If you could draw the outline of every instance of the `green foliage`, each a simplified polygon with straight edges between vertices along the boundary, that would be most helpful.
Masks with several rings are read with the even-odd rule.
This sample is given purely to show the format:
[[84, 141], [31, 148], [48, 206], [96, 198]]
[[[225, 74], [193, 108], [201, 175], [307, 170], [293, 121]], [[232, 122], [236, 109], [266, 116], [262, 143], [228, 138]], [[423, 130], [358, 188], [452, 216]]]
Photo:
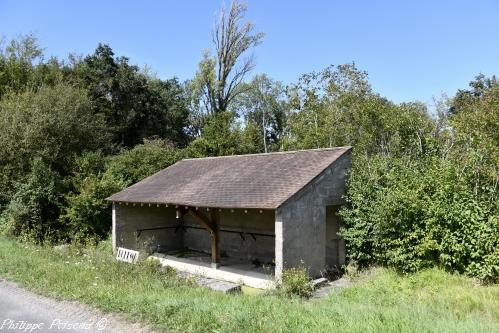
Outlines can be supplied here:
[[0, 229], [3, 234], [17, 236], [23, 239], [41, 243], [48, 239], [53, 239], [55, 233], [60, 227], [57, 222], [57, 218], [63, 201], [59, 193], [57, 175], [45, 164], [39, 159], [35, 159], [32, 165], [31, 173], [21, 182], [17, 183], [15, 194], [6, 209], [0, 217]]
[[295, 109], [288, 117], [288, 133], [283, 143], [286, 148], [314, 148], [351, 145], [355, 148], [347, 198], [348, 205], [343, 211], [346, 226], [342, 233], [347, 241], [347, 253], [352, 261], [365, 266], [375, 263], [388, 265], [405, 272], [412, 272], [437, 264], [451, 271], [456, 271], [478, 277], [485, 282], [497, 282], [499, 278], [497, 224], [499, 199], [497, 194], [499, 155], [499, 91], [495, 79], [489, 80], [482, 78], [473, 83], [474, 92], [459, 96], [453, 102], [460, 112], [453, 111], [438, 122], [429, 116], [425, 106], [418, 103], [394, 104], [372, 92], [365, 73], [357, 70], [354, 65], [342, 65], [302, 76], [299, 83], [288, 91], [290, 101]]
[[299, 83], [291, 88], [288, 93], [290, 102], [294, 109], [289, 116], [287, 126], [287, 135], [283, 141], [285, 149], [303, 149], [342, 146], [351, 145], [357, 151], [363, 154], [398, 154], [405, 151], [417, 155], [432, 147], [431, 136], [435, 126], [423, 105], [416, 103], [397, 105], [372, 92], [371, 88], [367, 80], [367, 73], [358, 70], [353, 63], [336, 67], [331, 66], [318, 73], [305, 74], [301, 77]]
[[42, 51], [35, 36], [31, 34], [28, 35], [23, 35], [16, 39], [10, 41], [5, 48], [0, 48], [0, 99], [5, 93], [10, 92], [16, 93], [22, 91], [31, 84], [35, 70], [35, 63], [41, 59]]
[[164, 81], [151, 77], [144, 72], [140, 72], [138, 67], [128, 63], [128, 58], [124, 57], [115, 58], [111, 46], [99, 44], [94, 54], [88, 56], [75, 67], [76, 80], [89, 91], [89, 95], [94, 104], [94, 113], [102, 116], [113, 135], [112, 140], [112, 148], [126, 147], [130, 148], [148, 138], [157, 137], [167, 139], [182, 146], [188, 141], [183, 128], [187, 126], [188, 110], [181, 86], [176, 79]]
[[110, 203], [103, 200], [112, 194], [176, 162], [179, 153], [171, 146], [160, 140], [148, 141], [129, 150], [124, 150], [120, 154], [106, 158], [99, 152], [89, 152], [81, 156], [76, 156], [73, 161], [73, 173], [71, 179], [71, 185], [73, 189], [66, 197], [67, 205], [59, 218], [60, 222], [73, 230], [72, 239], [83, 243], [87, 240], [94, 238], [99, 240], [108, 235], [111, 224], [111, 216]]
[[417, 161], [404, 158], [373, 157], [367, 158], [357, 157], [353, 166], [348, 198], [349, 207], [342, 212], [346, 227], [342, 233], [348, 244], [349, 258], [364, 266], [374, 263], [385, 264], [406, 272], [412, 272], [437, 264], [446, 269], [475, 276], [486, 282], [497, 282], [499, 275], [499, 226], [498, 222], [499, 206], [493, 199], [497, 194], [492, 192], [475, 195], [473, 188], [460, 173], [459, 168], [454, 162], [433, 158]]
[[145, 140], [144, 144], [138, 145], [131, 149], [127, 150], [123, 150], [120, 154], [110, 157], [106, 167], [105, 176], [122, 181], [127, 186], [143, 179], [162, 169], [167, 167], [176, 162], [181, 157], [181, 153], [168, 143], [162, 140]]
[[244, 126], [244, 130], [247, 142], [251, 143], [257, 148], [256, 152], [267, 152], [279, 150], [286, 123], [286, 112], [288, 105], [286, 99], [284, 86], [279, 82], [273, 80], [264, 75], [257, 75], [252, 81], [244, 86], [243, 91], [234, 101], [233, 109], [239, 111], [243, 116], [245, 121]]
[[295, 268], [283, 269], [281, 280], [278, 285], [277, 288], [280, 293], [287, 297], [292, 297], [296, 296], [304, 298], [308, 298], [311, 297], [313, 290], [312, 284], [310, 282], [308, 271], [306, 268], [299, 267]]
[[10, 93], [3, 97], [0, 103], [0, 156], [0, 189], [0, 201], [8, 200], [13, 190], [14, 184], [28, 173], [31, 167], [31, 161], [36, 158], [40, 159], [52, 169], [62, 175], [68, 174], [67, 166], [69, 157], [87, 150], [92, 150], [103, 146], [108, 138], [107, 132], [101, 119], [92, 113], [90, 102], [82, 90], [68, 85], [57, 85], [53, 87], [41, 87], [36, 91], [29, 90], [19, 94]]
[[17, 243], [0, 237], [0, 275], [40, 293], [91, 305], [108, 312], [118, 312], [153, 325], [153, 329], [184, 332], [228, 332], [232, 333], [251, 332], [416, 332], [495, 332], [499, 330], [499, 285], [479, 286], [471, 279], [455, 274], [450, 274], [438, 269], [431, 269], [403, 277], [388, 269], [377, 269], [362, 273], [351, 286], [334, 291], [327, 298], [308, 301], [297, 298], [291, 299], [277, 295], [228, 295], [197, 286], [168, 272], [161, 274], [156, 270], [147, 270], [140, 264], [133, 265], [116, 262], [111, 254], [108, 241], [104, 242], [106, 252], [102, 252], [102, 244], [96, 249], [91, 247], [66, 255], [50, 248]]
[[91, 175], [81, 181], [76, 188], [76, 193], [69, 193], [66, 198], [68, 204], [65, 209], [59, 217], [59, 220], [68, 228], [74, 231], [70, 238], [80, 243], [84, 243], [89, 240], [94, 239], [99, 240], [108, 235], [110, 228], [111, 215], [110, 208], [110, 204], [103, 199], [124, 188], [124, 183], [108, 177], [100, 177], [100, 175]]
[[230, 112], [219, 112], [209, 117], [202, 131], [202, 136], [193, 141], [186, 150], [186, 155], [193, 157], [216, 156], [242, 154], [254, 151], [259, 148], [255, 148], [252, 141], [247, 141], [245, 135], [236, 122], [234, 113]]
[[462, 109], [466, 109], [468, 106], [472, 105], [483, 98], [485, 94], [488, 94], [491, 89], [499, 88], [499, 82], [495, 75], [489, 78], [482, 74], [480, 74], [475, 77], [475, 79], [469, 83], [470, 90], [460, 89], [458, 90], [453, 100], [450, 110], [449, 110], [451, 115], [459, 114]]
[[[110, 220], [109, 204], [102, 199], [172, 163], [178, 159], [173, 145], [185, 146], [189, 138], [186, 131], [188, 115], [185, 92], [176, 79], [161, 80], [130, 64], [126, 57], [116, 57], [108, 45], [99, 45], [94, 53], [84, 58], [69, 55], [68, 60], [53, 58], [46, 60], [35, 36], [27, 35], [11, 41], [0, 52], [0, 157], [0, 213], [6, 209], [15, 234], [19, 234], [18, 229], [22, 208], [34, 211], [33, 207], [22, 207], [24, 202], [37, 202], [39, 206], [51, 206], [50, 196], [31, 191], [26, 191], [18, 185], [32, 176], [32, 161], [37, 160], [53, 172], [58, 185], [46, 189], [53, 189], [55, 196], [61, 200], [56, 213], [40, 217], [40, 233], [31, 227], [27, 229], [38, 242], [47, 229], [51, 231], [46, 240], [100, 238], [108, 232]], [[174, 143], [170, 146], [162, 144], [163, 139]], [[149, 143], [140, 145], [147, 138]], [[114, 156], [109, 153], [120, 153]]]
[[450, 158], [456, 159], [466, 170], [465, 175], [469, 175], [469, 181], [475, 182], [475, 193], [478, 193], [483, 188], [488, 188], [492, 185], [496, 189], [499, 182], [499, 85], [494, 78], [493, 83], [489, 89], [483, 90], [472, 100], [464, 103], [458, 99], [459, 94], [453, 102], [454, 106], [459, 105], [459, 112], [456, 114], [452, 113], [449, 117], [449, 125], [454, 129], [454, 133], [449, 134], [446, 138], [453, 147], [449, 152]]

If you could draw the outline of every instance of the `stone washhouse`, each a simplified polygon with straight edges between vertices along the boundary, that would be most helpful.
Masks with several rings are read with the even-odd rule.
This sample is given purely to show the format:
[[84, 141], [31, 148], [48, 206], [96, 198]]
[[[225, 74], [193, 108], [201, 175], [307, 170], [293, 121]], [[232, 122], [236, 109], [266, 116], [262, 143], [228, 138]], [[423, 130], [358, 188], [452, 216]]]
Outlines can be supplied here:
[[351, 162], [351, 147], [346, 147], [246, 155], [185, 159], [111, 196], [107, 200], [112, 202], [112, 238], [114, 251], [118, 247], [139, 251], [141, 255], [150, 254], [162, 263], [181, 271], [259, 288], [269, 288], [281, 276], [283, 269], [300, 266], [308, 267], [311, 277], [317, 277], [328, 268], [338, 267], [345, 263], [345, 250], [344, 243], [337, 234], [341, 224], [337, 213], [343, 202], [346, 178]]

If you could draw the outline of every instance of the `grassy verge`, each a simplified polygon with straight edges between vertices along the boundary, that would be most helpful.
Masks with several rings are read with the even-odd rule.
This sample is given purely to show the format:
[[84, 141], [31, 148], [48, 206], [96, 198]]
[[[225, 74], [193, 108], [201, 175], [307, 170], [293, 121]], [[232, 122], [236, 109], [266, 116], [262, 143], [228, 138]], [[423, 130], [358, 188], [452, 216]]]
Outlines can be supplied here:
[[93, 249], [82, 254], [74, 251], [63, 255], [49, 248], [23, 244], [0, 237], [0, 276], [20, 283], [29, 288], [50, 296], [81, 301], [107, 311], [121, 312], [166, 330], [171, 329], [187, 332], [412, 332], [499, 332], [499, 286], [477, 286], [472, 280], [433, 269], [409, 276], [402, 277], [389, 270], [377, 269], [366, 275], [360, 275], [358, 283], [319, 301], [306, 301], [275, 296], [226, 295], [210, 291], [176, 279], [173, 274], [159, 273], [144, 265], [129, 265], [115, 262], [104, 249]]

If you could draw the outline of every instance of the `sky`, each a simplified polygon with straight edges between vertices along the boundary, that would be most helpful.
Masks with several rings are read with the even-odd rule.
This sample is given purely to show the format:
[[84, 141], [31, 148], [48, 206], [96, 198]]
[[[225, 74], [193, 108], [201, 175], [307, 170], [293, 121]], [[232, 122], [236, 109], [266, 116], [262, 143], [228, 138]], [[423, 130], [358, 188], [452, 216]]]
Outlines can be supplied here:
[[[446, 94], [451, 96], [460, 88], [466, 88], [469, 82], [480, 72], [486, 75], [499, 74], [499, 1], [495, 0], [372, 1], [320, 0], [283, 1], [247, 0], [248, 8], [247, 16], [265, 36], [263, 43], [254, 50], [256, 65], [253, 74], [264, 73], [287, 84], [295, 82], [301, 74], [322, 69], [329, 65], [355, 62], [358, 68], [367, 71], [374, 90], [396, 102], [420, 101], [431, 105], [433, 98]], [[140, 1], [120, 0], [43, 1], [11, 0], [0, 0], [0, 35], [8, 40], [20, 34], [34, 33], [48, 56], [66, 57], [69, 52], [88, 54], [93, 52], [99, 42], [108, 43], [117, 55], [129, 57], [131, 63], [148, 66], [161, 78], [177, 77], [182, 80], [193, 78], [204, 49], [211, 49], [211, 29], [222, 4], [221, 0], [144, 0]]]

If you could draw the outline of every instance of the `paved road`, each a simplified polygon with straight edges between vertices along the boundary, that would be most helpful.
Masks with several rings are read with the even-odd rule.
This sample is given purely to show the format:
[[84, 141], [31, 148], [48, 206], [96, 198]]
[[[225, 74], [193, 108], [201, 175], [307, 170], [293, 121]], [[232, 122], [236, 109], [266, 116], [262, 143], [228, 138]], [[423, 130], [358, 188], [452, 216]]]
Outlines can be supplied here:
[[38, 295], [19, 287], [14, 283], [0, 279], [0, 333], [7, 332], [72, 332], [79, 333], [98, 332], [115, 333], [153, 332], [150, 328], [136, 324], [129, 323], [118, 315], [104, 313], [82, 304], [76, 302], [60, 301]]

